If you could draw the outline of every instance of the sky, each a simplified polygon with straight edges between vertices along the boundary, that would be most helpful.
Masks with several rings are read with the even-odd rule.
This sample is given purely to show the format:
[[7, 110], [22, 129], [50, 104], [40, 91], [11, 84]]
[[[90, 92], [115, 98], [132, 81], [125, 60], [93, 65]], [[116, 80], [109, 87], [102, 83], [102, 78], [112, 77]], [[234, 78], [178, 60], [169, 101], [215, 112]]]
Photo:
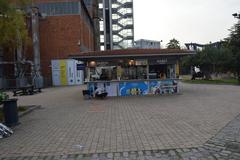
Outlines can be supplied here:
[[184, 46], [184, 43], [188, 43], [193, 42], [204, 44], [221, 40], [227, 37], [229, 33], [228, 29], [230, 29], [237, 20], [232, 15], [233, 13], [240, 12], [240, 0], [133, 0], [134, 4], [134, 14], [135, 40], [142, 39], [158, 40], [158, 41], [162, 40], [162, 46], [164, 47], [168, 43], [170, 39], [175, 38], [180, 41], [181, 46]]

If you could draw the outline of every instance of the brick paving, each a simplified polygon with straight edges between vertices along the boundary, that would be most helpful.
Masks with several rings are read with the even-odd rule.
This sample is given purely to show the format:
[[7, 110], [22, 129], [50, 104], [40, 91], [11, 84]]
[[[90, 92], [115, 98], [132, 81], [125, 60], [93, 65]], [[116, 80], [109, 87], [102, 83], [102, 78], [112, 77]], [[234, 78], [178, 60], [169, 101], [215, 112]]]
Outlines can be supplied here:
[[[28, 97], [19, 97], [19, 104], [31, 105], [29, 104], [42, 105], [42, 109], [37, 110], [21, 119], [21, 124], [14, 129], [15, 134], [8, 138], [0, 141], [0, 157], [19, 157], [23, 159], [133, 159], [232, 159], [239, 159], [240, 148], [239, 143], [240, 138], [239, 134], [240, 122], [239, 117], [235, 118], [240, 112], [240, 108], [239, 104], [240, 100], [239, 87], [234, 86], [196, 85], [184, 84], [183, 95], [138, 97], [110, 98], [106, 100], [83, 100], [81, 93], [81, 87], [67, 87], [46, 89], [44, 93]], [[228, 124], [224, 129], [221, 128]]]

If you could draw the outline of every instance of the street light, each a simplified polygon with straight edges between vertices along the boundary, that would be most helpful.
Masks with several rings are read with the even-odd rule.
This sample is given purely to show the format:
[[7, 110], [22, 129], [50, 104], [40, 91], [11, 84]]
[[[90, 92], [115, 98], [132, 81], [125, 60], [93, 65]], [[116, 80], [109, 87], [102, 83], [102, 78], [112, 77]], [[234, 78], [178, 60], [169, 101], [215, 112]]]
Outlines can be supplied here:
[[236, 18], [240, 19], [240, 14], [236, 13], [232, 14], [234, 17], [235, 18]]

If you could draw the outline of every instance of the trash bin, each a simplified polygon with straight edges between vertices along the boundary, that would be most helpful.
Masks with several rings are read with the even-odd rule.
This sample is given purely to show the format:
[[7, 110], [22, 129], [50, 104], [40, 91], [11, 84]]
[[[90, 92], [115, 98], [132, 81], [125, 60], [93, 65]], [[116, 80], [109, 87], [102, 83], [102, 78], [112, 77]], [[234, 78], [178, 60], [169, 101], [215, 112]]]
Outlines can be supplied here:
[[9, 99], [4, 101], [3, 102], [3, 111], [5, 120], [5, 124], [9, 127], [15, 126], [19, 124], [18, 112], [17, 105], [17, 99]]

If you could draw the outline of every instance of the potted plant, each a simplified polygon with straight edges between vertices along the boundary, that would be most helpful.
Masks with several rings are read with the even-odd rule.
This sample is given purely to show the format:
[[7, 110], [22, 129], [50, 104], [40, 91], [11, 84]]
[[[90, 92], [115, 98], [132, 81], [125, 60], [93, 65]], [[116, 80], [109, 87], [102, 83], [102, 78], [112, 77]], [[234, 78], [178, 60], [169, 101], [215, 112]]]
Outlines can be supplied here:
[[5, 123], [8, 127], [14, 126], [18, 124], [19, 123], [18, 120], [18, 116], [17, 103], [17, 99], [10, 99], [8, 95], [4, 92], [0, 92], [0, 104], [3, 104], [3, 112]]

